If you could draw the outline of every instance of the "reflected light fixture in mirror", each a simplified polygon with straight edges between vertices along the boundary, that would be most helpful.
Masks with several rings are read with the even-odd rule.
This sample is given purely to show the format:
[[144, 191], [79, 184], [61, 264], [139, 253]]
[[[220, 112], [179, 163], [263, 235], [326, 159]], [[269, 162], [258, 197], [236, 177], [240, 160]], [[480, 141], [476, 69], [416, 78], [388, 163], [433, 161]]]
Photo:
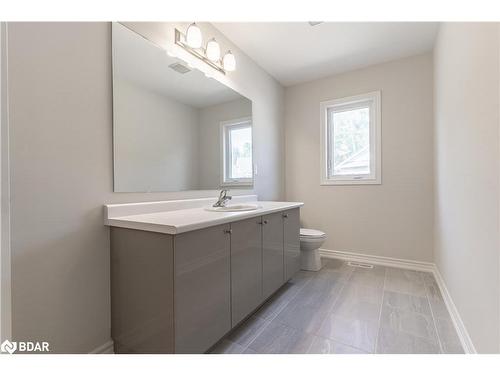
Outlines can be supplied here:
[[224, 74], [228, 71], [234, 71], [236, 68], [236, 59], [232, 52], [228, 50], [221, 59], [221, 48], [218, 42], [212, 37], [207, 43], [205, 48], [202, 47], [203, 43], [203, 37], [200, 28], [193, 22], [188, 27], [185, 34], [184, 34], [176, 28], [175, 31], [175, 44], [181, 47], [192, 55], [196, 57], [218, 71]]
[[215, 38], [213, 38], [208, 41], [206, 49], [206, 55], [208, 59], [214, 62], [216, 62], [220, 60], [221, 50], [220, 52], [220, 47]]
[[195, 24], [197, 23], [193, 23], [188, 26], [186, 33], [186, 43], [192, 48], [200, 48], [202, 45], [202, 35], [201, 31], [197, 25]]
[[230, 50], [224, 55], [223, 60], [223, 66], [226, 71], [234, 71], [236, 68], [236, 61], [234, 56]]

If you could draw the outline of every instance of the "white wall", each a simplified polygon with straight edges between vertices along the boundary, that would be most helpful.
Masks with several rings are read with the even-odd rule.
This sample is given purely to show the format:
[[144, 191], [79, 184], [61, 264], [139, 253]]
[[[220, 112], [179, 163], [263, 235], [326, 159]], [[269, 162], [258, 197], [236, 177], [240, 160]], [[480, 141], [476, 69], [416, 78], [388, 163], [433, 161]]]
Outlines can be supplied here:
[[199, 114], [200, 127], [199, 128], [200, 133], [199, 137], [200, 141], [200, 172], [200, 188], [204, 189], [220, 185], [222, 171], [221, 164], [221, 146], [220, 123], [224, 121], [232, 120], [252, 116], [252, 103], [245, 98], [200, 109]]
[[[116, 78], [114, 82], [114, 106], [115, 110], [113, 120], [118, 125], [114, 127], [114, 159], [115, 191], [124, 192], [158, 192], [188, 190], [199, 189], [199, 109], [177, 101], [120, 78]], [[208, 187], [212, 189], [219, 185], [215, 184]]]
[[[433, 215], [432, 80], [432, 54], [427, 54], [386, 63], [347, 73], [286, 88], [286, 134], [286, 199], [302, 201], [306, 203], [301, 212], [302, 226], [323, 230], [329, 236], [323, 247], [331, 250], [357, 252], [365, 254], [432, 262]], [[382, 123], [382, 185], [320, 186], [320, 102], [370, 92], [381, 89]]]
[[500, 293], [499, 270], [499, 177], [499, 31], [497, 23], [447, 23], [441, 25], [435, 48], [435, 175], [435, 260], [456, 306], [478, 352], [499, 352], [499, 301]]
[[[109, 231], [103, 224], [103, 203], [161, 200], [215, 195], [215, 191], [143, 194], [113, 193], [112, 146], [111, 44], [110, 23], [8, 23], [9, 98], [11, 145], [12, 219], [13, 337], [17, 340], [48, 340], [54, 352], [88, 352], [103, 344], [110, 338]], [[282, 157], [283, 89], [266, 73], [235, 47], [227, 43], [236, 55], [239, 69], [227, 77], [233, 88], [253, 100], [255, 141], [260, 164], [255, 190], [262, 199], [281, 199], [283, 190]], [[173, 24], [140, 24], [141, 29], [168, 44], [173, 34]], [[214, 29], [218, 42], [225, 43], [226, 39]], [[212, 30], [211, 25], [202, 25], [206, 29]]]

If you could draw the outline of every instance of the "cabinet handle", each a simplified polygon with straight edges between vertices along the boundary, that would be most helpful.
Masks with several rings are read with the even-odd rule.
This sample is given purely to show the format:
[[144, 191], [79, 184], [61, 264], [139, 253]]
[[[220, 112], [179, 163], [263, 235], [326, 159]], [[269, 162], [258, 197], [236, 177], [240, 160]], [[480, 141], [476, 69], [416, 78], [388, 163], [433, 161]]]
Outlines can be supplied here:
[[263, 224], [268, 224], [268, 222], [269, 221], [265, 220], [264, 219]]
[[224, 229], [224, 233], [229, 234], [233, 233], [232, 232], [232, 229]]
[[287, 215], [286, 213], [281, 216], [284, 218], [288, 218], [288, 213]]

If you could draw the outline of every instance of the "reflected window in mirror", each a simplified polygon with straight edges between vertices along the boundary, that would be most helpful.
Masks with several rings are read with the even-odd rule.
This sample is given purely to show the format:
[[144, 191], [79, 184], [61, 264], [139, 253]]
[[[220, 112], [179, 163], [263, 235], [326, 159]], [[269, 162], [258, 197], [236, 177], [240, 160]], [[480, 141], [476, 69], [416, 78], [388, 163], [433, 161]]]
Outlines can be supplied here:
[[221, 185], [226, 186], [251, 185], [253, 181], [252, 144], [252, 122], [250, 117], [221, 122], [221, 143], [222, 149], [221, 156], [221, 170], [223, 171]]

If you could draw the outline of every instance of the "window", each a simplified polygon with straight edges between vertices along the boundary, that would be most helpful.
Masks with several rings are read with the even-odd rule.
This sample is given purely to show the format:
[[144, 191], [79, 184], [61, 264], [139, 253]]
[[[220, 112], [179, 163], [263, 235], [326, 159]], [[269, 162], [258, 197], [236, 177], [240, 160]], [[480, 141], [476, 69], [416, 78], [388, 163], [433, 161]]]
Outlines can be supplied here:
[[321, 185], [373, 184], [381, 184], [381, 147], [380, 92], [374, 92], [368, 94], [322, 102], [320, 106], [321, 114]]
[[251, 118], [245, 118], [236, 120], [226, 121], [221, 123], [221, 136], [222, 140], [221, 145], [221, 159], [222, 179], [221, 183], [223, 186], [236, 185], [252, 185], [253, 181], [252, 144], [252, 125]]

